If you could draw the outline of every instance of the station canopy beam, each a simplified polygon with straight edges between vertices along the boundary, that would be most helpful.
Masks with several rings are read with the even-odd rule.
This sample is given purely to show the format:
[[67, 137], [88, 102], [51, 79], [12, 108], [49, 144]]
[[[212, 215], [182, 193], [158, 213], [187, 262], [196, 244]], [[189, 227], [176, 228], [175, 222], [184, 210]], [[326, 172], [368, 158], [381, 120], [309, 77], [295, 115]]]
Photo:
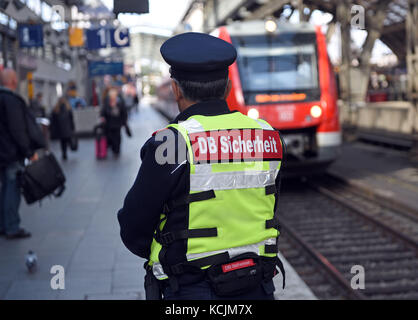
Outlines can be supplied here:
[[259, 19], [263, 19], [268, 16], [272, 16], [274, 12], [282, 8], [282, 7], [290, 2], [289, 0], [277, 0], [275, 1], [269, 1], [259, 7], [254, 11], [251, 14], [251, 15], [246, 18], [246, 20]]

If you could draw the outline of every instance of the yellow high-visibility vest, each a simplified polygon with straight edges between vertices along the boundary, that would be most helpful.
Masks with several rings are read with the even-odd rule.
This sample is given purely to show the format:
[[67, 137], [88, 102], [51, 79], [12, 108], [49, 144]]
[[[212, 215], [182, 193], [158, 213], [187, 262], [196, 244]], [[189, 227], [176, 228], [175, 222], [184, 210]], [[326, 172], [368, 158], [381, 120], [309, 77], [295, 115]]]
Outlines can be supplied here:
[[254, 253], [260, 256], [269, 257], [277, 257], [278, 222], [275, 213], [275, 181], [280, 170], [282, 155], [282, 144], [279, 133], [263, 120], [254, 120], [238, 112], [232, 113], [213, 116], [195, 115], [178, 124], [172, 124], [168, 126], [178, 131], [186, 142], [190, 169], [189, 175], [190, 183], [189, 194], [177, 204], [189, 205], [188, 230], [166, 230], [166, 218], [170, 219], [170, 212], [161, 214], [161, 223], [152, 242], [149, 264], [158, 279], [163, 280], [169, 277], [166, 270], [172, 266], [165, 266], [160, 260], [163, 248], [170, 251], [170, 244], [178, 240], [187, 240], [187, 261], [203, 269], [217, 261], [216, 257], [229, 258], [245, 253]]

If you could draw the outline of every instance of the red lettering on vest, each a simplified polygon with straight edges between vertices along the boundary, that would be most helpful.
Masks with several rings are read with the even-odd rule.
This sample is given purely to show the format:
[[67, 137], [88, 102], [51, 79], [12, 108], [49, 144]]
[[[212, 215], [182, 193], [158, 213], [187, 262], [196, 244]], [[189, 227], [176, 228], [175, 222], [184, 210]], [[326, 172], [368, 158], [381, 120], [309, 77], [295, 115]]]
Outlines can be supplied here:
[[255, 129], [235, 129], [233, 130], [221, 130], [193, 133], [189, 135], [194, 155], [194, 163], [205, 162], [235, 161], [268, 160], [280, 160], [282, 157], [282, 147], [280, 137], [278, 131]]
[[234, 262], [227, 264], [222, 265], [223, 274], [231, 271], [248, 267], [256, 265], [255, 264], [253, 260], [254, 259], [244, 259], [246, 260], [242, 260]]

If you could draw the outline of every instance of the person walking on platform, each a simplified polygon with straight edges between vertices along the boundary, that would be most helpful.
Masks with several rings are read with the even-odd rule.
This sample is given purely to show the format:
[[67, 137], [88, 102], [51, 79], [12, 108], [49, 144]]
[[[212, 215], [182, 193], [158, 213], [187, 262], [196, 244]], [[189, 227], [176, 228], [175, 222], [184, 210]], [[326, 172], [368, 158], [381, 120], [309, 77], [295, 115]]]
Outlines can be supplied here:
[[124, 127], [126, 128], [128, 135], [131, 135], [127, 125], [127, 112], [122, 98], [119, 94], [117, 89], [112, 88], [108, 90], [107, 94], [104, 99], [104, 105], [101, 111], [101, 116], [104, 123], [105, 131], [108, 144], [111, 148], [115, 156], [119, 156], [120, 152], [121, 138], [121, 128]]
[[139, 105], [140, 99], [139, 101], [138, 93], [135, 93], [134, 97], [133, 99], [135, 112], [138, 113], [139, 111]]
[[260, 299], [273, 300], [275, 290], [273, 278], [278, 272], [282, 272], [284, 288], [284, 268], [277, 255], [279, 230], [277, 211], [280, 185], [280, 170], [283, 153], [281, 135], [265, 121], [252, 119], [238, 112], [231, 112], [226, 102], [231, 86], [228, 76], [228, 67], [236, 60], [236, 50], [232, 45], [222, 40], [206, 34], [192, 32], [177, 35], [167, 40], [160, 49], [163, 58], [171, 67], [172, 87], [180, 113], [167, 127], [154, 133], [141, 149], [142, 163], [137, 177], [118, 213], [121, 238], [126, 247], [133, 253], [148, 260], [144, 266], [146, 270], [145, 287], [146, 299]]
[[35, 99], [32, 100], [30, 104], [30, 108], [32, 111], [32, 112], [36, 118], [45, 118], [46, 116], [46, 110], [42, 103], [43, 95], [40, 91], [36, 95]]
[[14, 70], [10, 69], [4, 69], [0, 74], [1, 87], [0, 88], [0, 178], [1, 182], [0, 201], [0, 235], [4, 236], [8, 239], [17, 239], [31, 237], [31, 233], [20, 227], [19, 209], [21, 200], [21, 195], [17, 179], [17, 173], [22, 169], [25, 158], [33, 161], [37, 160], [37, 155], [31, 146], [31, 140], [26, 126], [25, 111], [26, 105], [23, 99], [15, 92], [17, 88], [17, 76]]
[[52, 112], [51, 119], [52, 126], [54, 131], [54, 135], [60, 140], [61, 149], [62, 153], [62, 159], [67, 161], [67, 150], [71, 143], [71, 140], [74, 134], [75, 128], [72, 109], [69, 103], [65, 97], [60, 97], [57, 102]]

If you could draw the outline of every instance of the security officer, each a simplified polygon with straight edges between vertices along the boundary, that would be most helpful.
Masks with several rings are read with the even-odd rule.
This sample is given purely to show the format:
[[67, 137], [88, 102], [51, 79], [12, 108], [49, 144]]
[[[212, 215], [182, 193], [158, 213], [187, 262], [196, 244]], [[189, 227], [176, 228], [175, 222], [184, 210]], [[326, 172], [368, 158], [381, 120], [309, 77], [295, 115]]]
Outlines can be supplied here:
[[278, 226], [277, 206], [280, 178], [279, 174], [282, 156], [282, 142], [278, 132], [263, 120], [254, 120], [238, 112], [231, 112], [225, 100], [231, 88], [228, 76], [228, 68], [236, 59], [236, 50], [232, 45], [218, 38], [206, 34], [189, 32], [175, 36], [167, 40], [160, 49], [162, 56], [171, 67], [172, 87], [180, 113], [167, 127], [154, 133], [141, 150], [142, 164], [135, 182], [125, 199], [123, 208], [118, 213], [122, 239], [127, 248], [136, 255], [147, 259], [145, 285], [147, 299], [183, 299], [273, 299], [274, 285], [272, 279], [279, 269], [282, 273], [284, 287], [284, 269], [277, 255]]

